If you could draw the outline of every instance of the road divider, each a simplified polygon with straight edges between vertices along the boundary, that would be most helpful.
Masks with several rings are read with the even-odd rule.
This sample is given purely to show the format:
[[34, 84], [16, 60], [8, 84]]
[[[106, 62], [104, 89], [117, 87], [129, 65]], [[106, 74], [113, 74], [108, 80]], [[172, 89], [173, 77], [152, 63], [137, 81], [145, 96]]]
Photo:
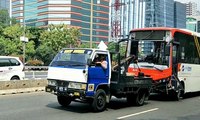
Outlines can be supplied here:
[[13, 81], [0, 81], [0, 95], [13, 94], [28, 92], [43, 91], [44, 91], [45, 87], [47, 84], [47, 80], [17, 80]]

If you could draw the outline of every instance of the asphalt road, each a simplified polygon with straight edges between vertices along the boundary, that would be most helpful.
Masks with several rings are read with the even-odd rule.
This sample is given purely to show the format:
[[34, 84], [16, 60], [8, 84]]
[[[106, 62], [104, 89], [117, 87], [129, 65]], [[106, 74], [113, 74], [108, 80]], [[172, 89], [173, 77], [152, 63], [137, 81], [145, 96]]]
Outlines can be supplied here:
[[106, 111], [99, 113], [94, 113], [89, 105], [87, 104], [72, 102], [69, 107], [65, 108], [62, 107], [57, 103], [56, 96], [48, 93], [42, 92], [38, 92], [34, 93], [27, 93], [11, 95], [4, 95], [0, 96], [0, 120], [114, 120], [118, 119], [129, 120], [200, 120], [200, 94], [193, 94], [184, 99], [180, 101], [174, 101], [164, 98], [160, 96], [152, 96], [148, 102], [146, 102], [144, 106], [138, 107], [134, 106], [130, 106], [126, 103], [125, 99], [119, 99], [113, 98]]

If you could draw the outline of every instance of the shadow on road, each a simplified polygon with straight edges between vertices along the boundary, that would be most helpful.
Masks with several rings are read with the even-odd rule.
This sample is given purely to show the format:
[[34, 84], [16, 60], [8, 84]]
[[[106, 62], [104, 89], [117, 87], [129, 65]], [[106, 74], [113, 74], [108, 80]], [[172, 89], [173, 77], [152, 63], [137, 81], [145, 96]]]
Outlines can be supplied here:
[[[165, 94], [152, 94], [151, 96], [150, 94], [149, 100], [162, 101], [175, 101], [173, 98]], [[193, 93], [189, 93], [185, 94], [182, 98], [181, 96], [181, 99], [185, 100], [183, 99], [187, 99], [200, 96], [200, 92], [194, 92]]]
[[[93, 110], [91, 105], [87, 103], [72, 102], [68, 107], [64, 107], [60, 105], [56, 102], [52, 103], [50, 103], [46, 105], [47, 107], [60, 110], [73, 112], [80, 113], [96, 113]], [[130, 107], [139, 107], [137, 106], [131, 105], [127, 103], [126, 99], [120, 99], [115, 98], [111, 99], [111, 100], [109, 104], [107, 104], [107, 107], [105, 111], [108, 111], [106, 110], [110, 109], [116, 110]], [[144, 105], [149, 104], [148, 101], [145, 101]]]
[[64, 107], [60, 105], [56, 102], [52, 103], [50, 103], [46, 105], [47, 107], [60, 110], [73, 112], [80, 113], [88, 113], [93, 112], [91, 106], [88, 104], [80, 103], [76, 102], [72, 102], [68, 107]]

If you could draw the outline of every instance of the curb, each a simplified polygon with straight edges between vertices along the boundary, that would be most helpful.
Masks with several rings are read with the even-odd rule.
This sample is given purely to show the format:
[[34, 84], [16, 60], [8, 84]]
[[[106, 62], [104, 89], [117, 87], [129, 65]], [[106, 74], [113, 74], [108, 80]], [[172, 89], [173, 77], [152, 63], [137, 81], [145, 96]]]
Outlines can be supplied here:
[[0, 90], [0, 95], [4, 95], [13, 94], [26, 93], [34, 92], [45, 91], [45, 87], [34, 87], [32, 88], [26, 88], [14, 89]]

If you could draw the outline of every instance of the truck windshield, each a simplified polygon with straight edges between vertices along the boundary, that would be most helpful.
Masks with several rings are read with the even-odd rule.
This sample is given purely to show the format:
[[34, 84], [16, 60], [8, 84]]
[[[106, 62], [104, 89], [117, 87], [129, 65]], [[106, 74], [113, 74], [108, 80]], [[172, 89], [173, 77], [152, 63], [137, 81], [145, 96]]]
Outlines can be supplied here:
[[91, 57], [90, 56], [92, 52], [91, 50], [81, 50], [77, 49], [79, 50], [75, 49], [66, 49], [64, 50], [63, 50], [55, 56], [55, 57], [51, 63], [50, 66], [57, 67], [55, 66], [64, 67], [76, 67], [85, 66], [87, 63], [87, 59]]

